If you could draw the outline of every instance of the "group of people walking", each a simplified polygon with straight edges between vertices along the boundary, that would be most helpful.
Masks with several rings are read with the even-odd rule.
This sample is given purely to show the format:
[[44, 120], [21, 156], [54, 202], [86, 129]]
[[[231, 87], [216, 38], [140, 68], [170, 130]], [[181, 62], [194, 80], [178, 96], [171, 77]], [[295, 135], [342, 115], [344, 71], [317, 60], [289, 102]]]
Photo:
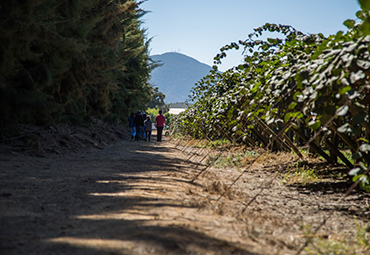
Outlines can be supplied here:
[[[131, 114], [128, 118], [129, 127], [130, 131], [131, 141], [138, 141], [142, 140], [147, 141], [151, 141], [151, 135], [153, 127], [153, 123], [150, 116], [145, 114], [140, 111], [139, 111], [135, 114], [136, 113], [131, 113]], [[157, 130], [157, 141], [160, 142], [162, 141], [162, 137], [163, 129], [166, 125], [166, 121], [164, 115], [163, 115], [161, 110], [159, 110], [159, 114], [155, 117], [154, 124], [154, 125]]]

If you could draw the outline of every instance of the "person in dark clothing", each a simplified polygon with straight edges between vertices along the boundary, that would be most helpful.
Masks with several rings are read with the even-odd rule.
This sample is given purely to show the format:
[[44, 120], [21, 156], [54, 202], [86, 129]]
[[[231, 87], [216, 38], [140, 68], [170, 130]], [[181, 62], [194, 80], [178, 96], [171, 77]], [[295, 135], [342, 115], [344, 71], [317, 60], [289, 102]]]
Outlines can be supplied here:
[[133, 141], [135, 137], [134, 138], [135, 134], [135, 129], [134, 120], [135, 116], [133, 112], [132, 112], [130, 116], [128, 118], [129, 128], [131, 137], [131, 141]]
[[143, 131], [144, 121], [142, 115], [140, 111], [139, 110], [135, 117], [134, 122], [136, 130], [136, 137], [135, 137], [137, 141], [142, 140], [143, 138]]
[[145, 123], [147, 119], [147, 115], [144, 113], [146, 112], [142, 113], [143, 123], [143, 133], [142, 138], [145, 142], [147, 140], [146, 135], [146, 123]]

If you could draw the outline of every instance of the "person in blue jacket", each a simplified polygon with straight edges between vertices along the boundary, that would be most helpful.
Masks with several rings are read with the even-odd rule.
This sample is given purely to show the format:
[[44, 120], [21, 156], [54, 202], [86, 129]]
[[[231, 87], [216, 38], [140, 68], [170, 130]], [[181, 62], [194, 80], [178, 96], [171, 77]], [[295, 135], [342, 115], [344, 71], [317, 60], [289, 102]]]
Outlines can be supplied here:
[[130, 116], [129, 115], [128, 119], [129, 128], [131, 139], [132, 142], [135, 138], [135, 131], [134, 118], [135, 116], [133, 112], [132, 112]]

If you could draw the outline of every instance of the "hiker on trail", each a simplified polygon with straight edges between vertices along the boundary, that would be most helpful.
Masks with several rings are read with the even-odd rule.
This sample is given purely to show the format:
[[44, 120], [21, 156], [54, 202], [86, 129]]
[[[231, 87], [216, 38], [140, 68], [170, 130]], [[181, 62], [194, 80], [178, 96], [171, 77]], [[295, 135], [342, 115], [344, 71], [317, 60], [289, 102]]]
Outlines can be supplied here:
[[131, 138], [131, 141], [133, 141], [135, 136], [135, 131], [134, 120], [135, 116], [133, 112], [132, 112], [130, 116], [128, 118], [129, 129]]
[[162, 114], [162, 110], [159, 110], [159, 114], [155, 117], [155, 126], [157, 129], [157, 141], [160, 142], [162, 141], [162, 136], [163, 128], [165, 127], [166, 123], [166, 121], [164, 115]]
[[144, 121], [145, 126], [146, 140], [146, 141], [150, 141], [152, 129], [152, 124], [151, 117], [148, 115], [146, 118], [145, 123]]
[[143, 129], [144, 121], [142, 116], [141, 111], [138, 111], [134, 119], [134, 124], [136, 129], [136, 133], [135, 140], [137, 141], [142, 140], [143, 136]]
[[147, 140], [146, 135], [146, 123], [145, 123], [147, 118], [147, 114], [146, 116], [145, 112], [142, 113], [143, 123], [143, 133], [142, 138], [145, 142]]

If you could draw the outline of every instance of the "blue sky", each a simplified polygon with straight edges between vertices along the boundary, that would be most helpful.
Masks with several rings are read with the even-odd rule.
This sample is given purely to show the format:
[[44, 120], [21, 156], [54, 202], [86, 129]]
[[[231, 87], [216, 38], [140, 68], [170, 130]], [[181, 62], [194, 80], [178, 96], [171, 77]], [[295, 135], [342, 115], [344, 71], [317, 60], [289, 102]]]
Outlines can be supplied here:
[[[360, 8], [357, 0], [148, 0], [142, 4], [141, 8], [149, 12], [143, 18], [143, 27], [148, 30], [148, 38], [152, 38], [150, 47], [152, 55], [168, 52], [178, 52], [189, 56], [209, 65], [213, 65], [213, 57], [218, 53], [221, 47], [232, 42], [246, 39], [249, 33], [253, 32], [253, 28], [261, 26], [267, 22], [272, 23], [290, 25], [305, 33], [321, 33], [325, 35], [334, 34], [340, 30], [345, 30], [343, 23], [347, 18], [355, 19], [355, 14]], [[223, 71], [242, 62], [241, 50], [228, 55], [219, 69]]]

